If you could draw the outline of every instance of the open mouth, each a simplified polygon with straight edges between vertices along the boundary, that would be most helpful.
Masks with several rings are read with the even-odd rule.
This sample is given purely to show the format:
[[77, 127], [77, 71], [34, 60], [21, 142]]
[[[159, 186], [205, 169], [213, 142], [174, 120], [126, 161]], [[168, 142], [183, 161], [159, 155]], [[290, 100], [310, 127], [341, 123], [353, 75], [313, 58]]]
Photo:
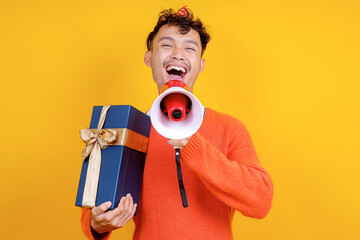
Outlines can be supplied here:
[[179, 66], [172, 65], [168, 65], [166, 68], [166, 70], [168, 74], [169, 75], [171, 80], [182, 80], [185, 76], [187, 72], [187, 69], [183, 67]]

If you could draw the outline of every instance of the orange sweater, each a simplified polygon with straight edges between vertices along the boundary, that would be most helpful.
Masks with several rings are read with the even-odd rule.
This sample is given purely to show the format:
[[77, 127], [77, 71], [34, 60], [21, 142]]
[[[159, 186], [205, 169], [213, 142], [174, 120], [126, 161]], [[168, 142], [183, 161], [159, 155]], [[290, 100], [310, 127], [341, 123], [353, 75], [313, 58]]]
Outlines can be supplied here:
[[[174, 152], [173, 147], [167, 144], [167, 139], [161, 136], [152, 128], [150, 133], [149, 148], [145, 165], [142, 189], [138, 212], [138, 216], [134, 217], [136, 227], [133, 240], [154, 239], [224, 239], [232, 239], [231, 223], [235, 209], [247, 217], [262, 218], [266, 216], [271, 206], [273, 191], [272, 181], [268, 173], [261, 167], [248, 132], [243, 124], [233, 117], [219, 113], [211, 109], [207, 109], [202, 126], [191, 138], [187, 144], [181, 151], [181, 156], [183, 179], [189, 204], [189, 208], [183, 208], [179, 190]], [[82, 216], [82, 227], [89, 239], [93, 239], [90, 228], [91, 212], [84, 208]], [[108, 239], [108, 234], [95, 239]]]

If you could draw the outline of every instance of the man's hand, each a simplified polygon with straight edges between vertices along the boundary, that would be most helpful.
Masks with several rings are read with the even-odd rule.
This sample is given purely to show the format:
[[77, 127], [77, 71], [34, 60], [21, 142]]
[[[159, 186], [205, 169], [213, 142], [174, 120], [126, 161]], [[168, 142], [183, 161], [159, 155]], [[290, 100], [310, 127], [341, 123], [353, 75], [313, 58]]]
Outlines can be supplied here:
[[182, 148], [186, 146], [186, 145], [190, 139], [192, 137], [188, 137], [188, 138], [176, 140], [172, 139], [168, 139], [167, 143], [170, 145], [174, 146], [174, 147], [182, 149]]
[[111, 202], [106, 202], [92, 209], [92, 215], [91, 226], [96, 232], [101, 233], [109, 232], [122, 227], [134, 216], [137, 205], [133, 203], [132, 195], [128, 194], [127, 193], [126, 197], [122, 197], [119, 203], [118, 207], [113, 210], [106, 212], [105, 211], [111, 206]]

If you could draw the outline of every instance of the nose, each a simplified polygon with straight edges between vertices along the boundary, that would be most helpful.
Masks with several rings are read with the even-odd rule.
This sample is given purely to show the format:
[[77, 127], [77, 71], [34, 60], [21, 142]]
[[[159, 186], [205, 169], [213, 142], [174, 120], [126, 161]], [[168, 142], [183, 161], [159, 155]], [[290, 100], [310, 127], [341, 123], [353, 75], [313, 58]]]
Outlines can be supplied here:
[[180, 60], [184, 60], [185, 57], [184, 54], [183, 50], [179, 47], [174, 47], [172, 55], [172, 59]]

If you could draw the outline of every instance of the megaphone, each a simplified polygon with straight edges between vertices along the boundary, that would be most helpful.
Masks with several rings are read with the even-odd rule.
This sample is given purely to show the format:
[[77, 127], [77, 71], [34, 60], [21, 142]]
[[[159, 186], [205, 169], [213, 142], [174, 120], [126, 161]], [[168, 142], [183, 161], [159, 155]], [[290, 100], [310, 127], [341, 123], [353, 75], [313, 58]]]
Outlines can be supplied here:
[[161, 94], [154, 101], [150, 110], [150, 116], [152, 125], [159, 134], [169, 139], [183, 139], [192, 136], [200, 127], [203, 120], [205, 109], [198, 99], [190, 92], [188, 87], [181, 81], [177, 80], [171, 80], [165, 84], [161, 90]]
[[[183, 139], [192, 136], [200, 127], [203, 120], [205, 109], [197, 98], [192, 94], [187, 86], [182, 81], [176, 80], [172, 80], [163, 85], [158, 97], [154, 101], [150, 110], [150, 117], [152, 125], [159, 134], [169, 139]], [[180, 191], [183, 207], [188, 207], [187, 198], [183, 180], [180, 162], [180, 149], [174, 146], [175, 152], [175, 157], [177, 168], [177, 172]]]

